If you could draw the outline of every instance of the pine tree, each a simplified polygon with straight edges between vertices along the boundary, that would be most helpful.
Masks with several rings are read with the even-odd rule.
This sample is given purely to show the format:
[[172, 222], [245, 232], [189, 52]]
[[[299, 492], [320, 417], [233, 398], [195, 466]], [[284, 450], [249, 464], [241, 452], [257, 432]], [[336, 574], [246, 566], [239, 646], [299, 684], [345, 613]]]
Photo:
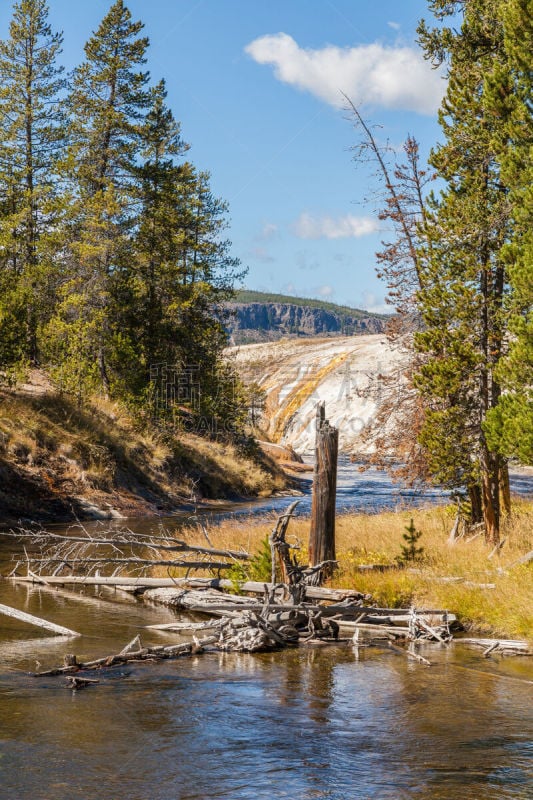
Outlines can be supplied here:
[[495, 70], [487, 81], [485, 100], [487, 110], [496, 120], [494, 143], [501, 161], [503, 179], [510, 190], [511, 214], [513, 227], [511, 241], [503, 248], [502, 256], [506, 264], [511, 290], [508, 305], [510, 316], [509, 350], [499, 366], [498, 376], [503, 388], [503, 393], [496, 407], [489, 412], [486, 433], [491, 446], [501, 451], [504, 455], [517, 457], [524, 463], [533, 464], [533, 160], [533, 76], [531, 68], [531, 55], [533, 51], [533, 0], [509, 0], [500, 7], [504, 30], [504, 46], [508, 61], [509, 70]]
[[186, 164], [183, 169], [180, 191], [183, 214], [179, 237], [182, 290], [181, 320], [184, 331], [195, 331], [195, 336], [187, 335], [183, 342], [183, 355], [185, 363], [197, 367], [201, 381], [201, 410], [204, 418], [224, 421], [237, 416], [238, 396], [234, 393], [235, 381], [232, 372], [222, 363], [221, 354], [228, 340], [224, 327], [224, 302], [232, 297], [234, 283], [243, 277], [239, 260], [230, 255], [231, 241], [222, 237], [227, 225], [227, 204], [214, 196], [210, 189], [208, 172], [196, 172], [192, 165]]
[[64, 139], [64, 118], [61, 106], [65, 82], [62, 76], [62, 68], [55, 63], [61, 51], [62, 35], [53, 32], [47, 21], [48, 9], [45, 0], [21, 0], [15, 4], [8, 39], [0, 43], [0, 355], [0, 366], [6, 367], [27, 361], [36, 362], [39, 357], [38, 334], [54, 302], [57, 279], [58, 226], [62, 208], [58, 170]]
[[428, 360], [418, 373], [417, 384], [426, 404], [426, 417], [421, 436], [435, 477], [451, 487], [481, 485], [483, 517], [488, 540], [499, 540], [500, 510], [500, 486], [505, 483], [506, 463], [485, 439], [484, 424], [488, 414], [499, 403], [501, 392], [497, 369], [503, 354], [506, 323], [503, 305], [508, 286], [501, 251], [510, 234], [508, 197], [494, 143], [495, 119], [487, 112], [484, 101], [486, 81], [494, 72], [507, 69], [497, 0], [469, 0], [465, 3], [431, 0], [430, 8], [440, 20], [462, 10], [463, 22], [460, 31], [444, 26], [430, 31], [423, 22], [418, 31], [428, 59], [448, 65], [448, 89], [438, 117], [446, 140], [432, 151], [430, 162], [446, 185], [440, 194], [431, 201], [423, 250], [424, 278], [418, 301], [426, 329], [416, 335], [416, 344]]
[[180, 192], [182, 173], [185, 168], [176, 161], [188, 148], [181, 138], [179, 125], [165, 104], [166, 94], [165, 84], [162, 80], [151, 92], [151, 106], [144, 125], [142, 151], [143, 162], [137, 170], [137, 185], [139, 214], [134, 242], [136, 257], [130, 264], [128, 283], [131, 294], [129, 306], [132, 312], [124, 321], [126, 327], [130, 326], [139, 345], [138, 368], [140, 372], [138, 380], [145, 385], [151, 366], [159, 362], [178, 364], [181, 360], [181, 341], [183, 337], [180, 314], [183, 278], [180, 260], [181, 229], [183, 214]]
[[136, 216], [135, 168], [142, 143], [142, 130], [149, 101], [148, 73], [141, 69], [149, 41], [140, 35], [142, 22], [131, 22], [131, 15], [122, 0], [116, 0], [85, 47], [85, 62], [74, 71], [70, 100], [70, 147], [64, 170], [72, 188], [73, 198], [69, 230], [70, 274], [63, 287], [63, 299], [57, 315], [50, 325], [51, 355], [60, 365], [64, 387], [77, 391], [98, 389], [108, 396], [118, 376], [116, 368], [132, 357], [132, 347], [116, 324], [117, 306], [121, 301], [122, 274], [131, 255], [130, 248], [132, 231]]
[[413, 518], [411, 518], [409, 526], [405, 526], [405, 533], [401, 535], [406, 545], [401, 545], [401, 555], [397, 559], [398, 563], [401, 565], [420, 560], [422, 558], [425, 548], [417, 546], [422, 535], [422, 531], [416, 529]]
[[[149, 375], [161, 364], [170, 367], [174, 380], [181, 381], [181, 405], [188, 405], [196, 417], [200, 416], [209, 430], [216, 426], [216, 418], [234, 415], [234, 380], [220, 360], [227, 338], [221, 321], [223, 301], [231, 296], [239, 262], [229, 255], [229, 243], [219, 235], [225, 226], [226, 205], [212, 196], [206, 173], [198, 173], [190, 162], [178, 163], [188, 147], [181, 140], [179, 126], [165, 104], [166, 92], [163, 81], [151, 90], [151, 105], [143, 130], [142, 162], [137, 171], [137, 184], [139, 213], [127, 277], [123, 283], [123, 319], [121, 327], [136, 344], [134, 402], [138, 407], [147, 396]], [[186, 398], [189, 391], [194, 392], [194, 398]]]

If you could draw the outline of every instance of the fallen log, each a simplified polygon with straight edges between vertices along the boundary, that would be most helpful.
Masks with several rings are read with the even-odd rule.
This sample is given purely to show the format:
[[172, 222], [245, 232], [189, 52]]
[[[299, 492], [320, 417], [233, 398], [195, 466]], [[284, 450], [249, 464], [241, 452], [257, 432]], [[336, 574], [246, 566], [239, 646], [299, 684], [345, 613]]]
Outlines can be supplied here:
[[204, 589], [187, 589], [177, 590], [170, 588], [156, 588], [145, 591], [143, 599], [180, 609], [210, 613], [211, 611], [230, 612], [234, 610], [256, 610], [262, 608], [262, 603], [258, 601], [251, 602], [249, 598], [239, 595], [226, 595], [216, 590]]
[[116, 551], [120, 548], [129, 548], [155, 551], [160, 552], [187, 552], [218, 556], [240, 560], [247, 560], [251, 559], [251, 554], [242, 550], [237, 551], [189, 544], [183, 540], [176, 539], [171, 536], [164, 536], [136, 533], [130, 530], [115, 531], [110, 539], [105, 535], [101, 536], [87, 533], [83, 534], [59, 534], [46, 530], [23, 530], [4, 532], [3, 535], [20, 540], [29, 539], [33, 545], [37, 542], [46, 541], [47, 544], [54, 542], [58, 544], [81, 544], [94, 548], [98, 546], [104, 546], [109, 547]]
[[496, 583], [479, 583], [467, 580], [465, 580], [463, 585], [466, 587], [471, 588], [490, 590], [496, 589]]
[[[48, 558], [29, 558], [28, 563], [33, 565], [45, 563], [49, 565], [56, 564], [71, 568], [74, 566], [80, 566], [84, 567], [88, 565], [91, 567], [98, 565], [104, 566], [109, 565], [136, 565], [139, 567], [147, 567], [164, 566], [170, 568], [197, 569], [215, 569], [217, 570], [234, 567], [234, 562], [221, 561], [220, 562], [210, 561], [197, 561], [154, 559], [149, 559], [131, 556], [133, 557], [99, 557], [77, 558], [52, 557]], [[48, 577], [43, 579], [49, 583]], [[101, 581], [97, 581], [97, 586]]]
[[485, 649], [490, 648], [494, 645], [497, 645], [498, 650], [516, 651], [526, 654], [533, 653], [533, 649], [527, 641], [523, 640], [510, 640], [483, 638], [462, 637], [455, 639], [456, 643], [479, 647]]
[[[18, 576], [14, 575], [7, 578], [15, 582], [26, 583], [46, 583], [52, 585], [95, 585], [138, 588], [175, 588], [188, 586], [196, 588], [235, 589], [235, 582], [228, 579], [194, 578], [170, 578], [107, 576], [62, 576], [40, 575]], [[311, 599], [344, 601], [368, 599], [368, 596], [356, 590], [338, 590], [321, 587], [305, 586], [305, 598]], [[273, 589], [273, 584], [269, 582], [245, 581], [238, 584], [239, 591], [264, 595], [265, 589]]]
[[168, 646], [142, 647], [136, 650], [114, 654], [86, 662], [79, 662], [75, 656], [66, 658], [67, 663], [63, 666], [31, 674], [34, 677], [48, 677], [107, 668], [128, 662], [165, 659], [177, 657], [181, 655], [197, 652], [206, 646], [213, 644], [217, 641], [217, 637], [211, 636], [192, 642]]
[[533, 549], [526, 554], [505, 567], [506, 571], [520, 565], [524, 565], [528, 563], [533, 560]]
[[210, 620], [201, 623], [187, 622], [176, 622], [156, 624], [145, 626], [146, 629], [167, 632], [175, 632], [180, 633], [192, 631], [192, 632], [196, 632], [204, 630], [210, 630], [218, 628], [224, 623], [224, 617], [216, 619]]
[[[379, 624], [385, 624], [403, 626], [408, 625], [411, 619], [411, 614], [404, 609], [391, 610], [381, 609], [374, 609], [366, 614], [365, 621], [370, 623]], [[456, 622], [456, 615], [443, 611], [430, 611], [425, 611], [417, 612], [417, 617], [421, 617], [429, 626], [438, 626], [444, 624], [446, 620], [450, 624]], [[399, 613], [391, 613], [391, 611], [398, 611]]]
[[[256, 610], [261, 607], [262, 603], [240, 595], [224, 594], [217, 591], [201, 590], [179, 591], [168, 588], [158, 588], [146, 591], [144, 597], [148, 600], [200, 613], [214, 613], [223, 614], [236, 608], [240, 610]], [[404, 625], [411, 619], [411, 611], [406, 609], [384, 609], [377, 607], [366, 607], [358, 605], [331, 604], [319, 607], [323, 615], [329, 617], [352, 618], [357, 617], [366, 622], [375, 624]], [[416, 611], [417, 616], [434, 624], [455, 621], [455, 616], [443, 610], [430, 610]], [[279, 611], [297, 610], [306, 611], [318, 606], [304, 603], [283, 603], [269, 602], [269, 609]]]
[[341, 634], [350, 633], [354, 634], [360, 632], [373, 638], [382, 637], [389, 639], [391, 637], [403, 639], [408, 637], [409, 633], [409, 628], [405, 627], [391, 626], [379, 624], [370, 624], [362, 622], [356, 622], [349, 620], [336, 619]]
[[4, 615], [49, 631], [62, 636], [79, 636], [80, 634], [72, 630], [49, 621], [11, 607], [6, 605], [0, 604], [0, 614]]

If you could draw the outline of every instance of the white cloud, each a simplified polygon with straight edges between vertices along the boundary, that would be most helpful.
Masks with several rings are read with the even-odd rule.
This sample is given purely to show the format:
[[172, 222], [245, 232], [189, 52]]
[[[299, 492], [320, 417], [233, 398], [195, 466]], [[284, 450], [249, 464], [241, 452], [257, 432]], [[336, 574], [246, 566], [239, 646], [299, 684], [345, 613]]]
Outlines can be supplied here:
[[353, 215], [347, 215], [337, 218], [329, 216], [313, 216], [304, 211], [291, 227], [296, 236], [303, 239], [317, 239], [324, 238], [329, 239], [352, 238], [358, 238], [373, 233], [378, 230], [379, 224], [377, 219], [370, 217], [357, 217]]
[[386, 303], [383, 298], [377, 298], [375, 294], [371, 292], [362, 292], [362, 302], [359, 307], [372, 313], [389, 314], [393, 312], [393, 307]]
[[437, 110], [445, 88], [445, 84], [439, 73], [432, 69], [417, 49], [405, 46], [392, 47], [376, 43], [345, 48], [329, 45], [316, 50], [303, 48], [288, 34], [280, 33], [259, 37], [246, 46], [245, 50], [258, 64], [272, 64], [277, 79], [302, 90], [306, 90], [335, 107], [344, 107], [343, 91], [356, 104], [368, 103], [385, 108], [413, 111], [424, 114], [433, 114]]
[[275, 238], [278, 232], [278, 227], [276, 224], [267, 222], [263, 226], [258, 238], [265, 241], [270, 239]]
[[332, 286], [328, 285], [323, 285], [318, 288], [317, 293], [323, 298], [328, 298], [332, 297], [335, 293], [335, 291]]
[[388, 20], [387, 25], [394, 30], [398, 31], [401, 27], [400, 23], [393, 21], [389, 21]]

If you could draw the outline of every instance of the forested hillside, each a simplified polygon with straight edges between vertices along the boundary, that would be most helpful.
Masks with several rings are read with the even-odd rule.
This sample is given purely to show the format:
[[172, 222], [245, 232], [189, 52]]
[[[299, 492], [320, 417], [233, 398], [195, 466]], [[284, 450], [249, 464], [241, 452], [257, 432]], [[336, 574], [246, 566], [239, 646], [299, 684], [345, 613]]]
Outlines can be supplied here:
[[[122, 0], [115, 1], [86, 43], [82, 62], [68, 76], [61, 63], [62, 34], [51, 29], [45, 0], [16, 1], [7, 39], [0, 41], [0, 404], [3, 421], [0, 431], [0, 510], [5, 515], [81, 514], [89, 502], [138, 514], [167, 509], [192, 496], [226, 496], [273, 490], [285, 484], [279, 473], [252, 445], [244, 430], [248, 412], [246, 392], [221, 356], [228, 339], [223, 323], [225, 303], [232, 297], [234, 284], [244, 274], [226, 237], [227, 205], [211, 192], [208, 173], [192, 163], [177, 120], [167, 104], [165, 81], [152, 78], [146, 68], [149, 40]], [[29, 393], [20, 385], [39, 374], [37, 395], [31, 380]]]
[[122, 0], [116, 0], [86, 44], [83, 62], [68, 76], [61, 65], [62, 35], [50, 28], [45, 0], [21, 0], [15, 4], [8, 38], [0, 45], [0, 374], [5, 382], [16, 382], [32, 366], [46, 367], [57, 388], [81, 402], [95, 394], [123, 402], [141, 418], [164, 414], [168, 397], [161, 397], [161, 371], [167, 363], [182, 371], [172, 379], [183, 387], [181, 400], [188, 413], [239, 424], [234, 380], [221, 365], [220, 354], [227, 338], [217, 312], [232, 293], [234, 281], [243, 275], [224, 235], [227, 205], [211, 193], [208, 174], [187, 159], [188, 146], [166, 101], [165, 81], [152, 79], [145, 66], [149, 44], [140, 21], [134, 21]]

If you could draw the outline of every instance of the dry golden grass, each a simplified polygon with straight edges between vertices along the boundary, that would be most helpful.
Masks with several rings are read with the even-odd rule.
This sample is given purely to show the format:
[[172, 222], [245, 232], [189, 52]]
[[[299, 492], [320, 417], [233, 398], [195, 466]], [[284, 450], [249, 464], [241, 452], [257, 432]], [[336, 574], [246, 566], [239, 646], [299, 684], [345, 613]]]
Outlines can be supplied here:
[[[331, 582], [332, 587], [354, 588], [372, 595], [375, 602], [383, 607], [407, 607], [413, 604], [420, 608], [445, 608], [456, 614], [466, 627], [474, 631], [489, 635], [533, 638], [533, 564], [515, 567], [507, 572], [506, 567], [532, 549], [533, 504], [517, 500], [513, 517], [504, 523], [503, 537], [508, 537], [500, 554], [488, 559], [491, 549], [480, 535], [472, 541], [461, 539], [451, 546], [446, 542], [454, 520], [454, 509], [450, 507], [383, 513], [375, 515], [345, 515], [337, 517], [336, 540], [339, 569]], [[240, 546], [252, 552], [260, 551], [262, 542], [272, 529], [276, 518], [275, 514], [266, 517], [234, 518], [225, 520], [210, 531], [210, 537], [216, 547]], [[424, 548], [423, 559], [409, 567], [396, 567], [396, 558], [400, 555], [404, 532], [412, 517], [422, 536], [417, 544]], [[289, 525], [287, 540], [302, 546], [297, 555], [301, 563], [306, 563], [309, 520], [296, 518]], [[357, 568], [362, 564], [394, 565], [390, 570], [362, 572]], [[462, 578], [461, 582], [445, 582], [440, 579], [450, 577]], [[471, 584], [496, 584], [494, 589]]]
[[121, 500], [116, 493], [124, 488], [127, 495], [127, 508], [139, 498], [139, 511], [147, 498], [161, 497], [169, 508], [193, 497], [266, 496], [287, 486], [287, 480], [280, 468], [259, 453], [253, 456], [228, 443], [209, 441], [202, 437], [178, 432], [174, 437], [155, 431], [139, 430], [133, 419], [117, 404], [98, 399], [80, 408], [66, 396], [43, 391], [31, 392], [1, 391], [0, 396], [0, 458], [11, 466], [14, 474], [25, 473], [52, 485], [56, 494], [69, 491], [89, 497], [93, 491], [107, 493], [111, 504], [119, 507]]
[[274, 491], [279, 491], [286, 488], [287, 481], [280, 468], [276, 470], [273, 459], [269, 463], [273, 469], [268, 471], [263, 464], [243, 455], [235, 446], [229, 443], [215, 442], [197, 436], [185, 435], [180, 438], [181, 445], [187, 449], [197, 469], [211, 476], [211, 480], [219, 480], [234, 487], [234, 491], [244, 495], [264, 497], [270, 496]]

